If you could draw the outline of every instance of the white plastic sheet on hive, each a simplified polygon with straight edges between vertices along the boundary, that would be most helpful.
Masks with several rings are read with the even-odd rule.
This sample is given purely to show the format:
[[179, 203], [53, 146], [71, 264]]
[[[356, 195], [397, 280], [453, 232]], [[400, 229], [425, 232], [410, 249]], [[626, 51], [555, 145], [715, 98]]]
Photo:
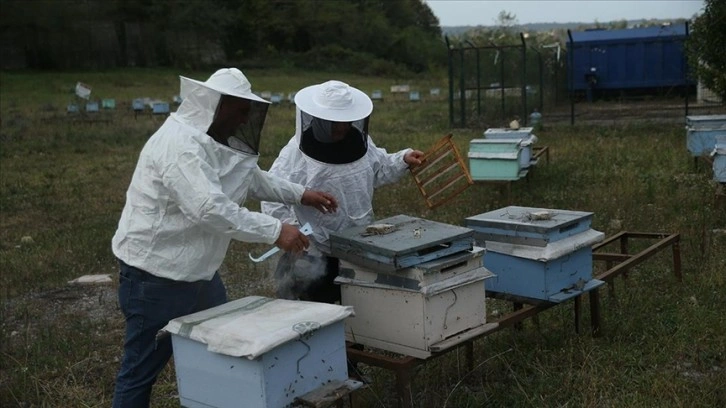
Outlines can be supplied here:
[[251, 408], [281, 408], [289, 406], [295, 398], [334, 381], [343, 381], [348, 379], [343, 319], [353, 314], [353, 307], [310, 302], [294, 301], [253, 296], [233, 301], [217, 307], [172, 320], [163, 330], [171, 333], [180, 400], [183, 407], [238, 407], [242, 404]]

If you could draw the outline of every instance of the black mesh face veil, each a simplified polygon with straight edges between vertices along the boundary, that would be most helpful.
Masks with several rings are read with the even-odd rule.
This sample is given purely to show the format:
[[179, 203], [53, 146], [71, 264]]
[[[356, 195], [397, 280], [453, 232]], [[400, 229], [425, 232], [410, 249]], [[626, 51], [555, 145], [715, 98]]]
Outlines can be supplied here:
[[231, 148], [250, 154], [258, 154], [262, 129], [264, 125], [269, 104], [246, 99], [227, 96], [223, 96], [217, 108], [213, 122], [208, 133], [218, 142]]
[[301, 122], [300, 148], [303, 153], [316, 160], [331, 164], [340, 164], [351, 163], [360, 159], [366, 154], [369, 117], [351, 122], [334, 122], [314, 117], [300, 110]]

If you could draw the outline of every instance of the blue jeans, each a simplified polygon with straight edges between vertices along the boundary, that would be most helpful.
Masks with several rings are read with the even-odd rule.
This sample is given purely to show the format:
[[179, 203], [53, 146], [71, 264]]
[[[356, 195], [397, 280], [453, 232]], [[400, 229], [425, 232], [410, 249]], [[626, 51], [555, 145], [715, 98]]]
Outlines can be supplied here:
[[126, 264], [120, 260], [120, 283], [118, 296], [120, 306], [126, 321], [126, 329], [123, 360], [116, 381], [113, 403], [113, 408], [140, 408], [149, 406], [152, 386], [172, 355], [172, 344], [169, 336], [156, 340], [157, 333], [172, 319], [210, 308], [227, 302], [226, 291], [218, 273], [209, 281], [183, 282], [160, 278]]

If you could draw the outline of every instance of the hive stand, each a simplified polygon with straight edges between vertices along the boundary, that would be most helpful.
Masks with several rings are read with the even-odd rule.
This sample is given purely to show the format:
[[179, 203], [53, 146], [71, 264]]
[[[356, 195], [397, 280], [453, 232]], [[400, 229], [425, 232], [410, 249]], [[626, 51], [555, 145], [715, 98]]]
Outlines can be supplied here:
[[[411, 387], [414, 368], [434, 358], [441, 356], [462, 346], [464, 347], [468, 370], [473, 372], [474, 366], [473, 344], [475, 340], [508, 327], [517, 327], [526, 319], [557, 305], [566, 303], [557, 303], [543, 302], [529, 303], [521, 299], [514, 299], [513, 304], [514, 310], [504, 315], [492, 325], [475, 336], [462, 339], [458, 341], [453, 340], [448, 347], [440, 350], [427, 359], [421, 359], [408, 356], [391, 357], [390, 353], [385, 354], [372, 349], [365, 349], [358, 344], [347, 343], [347, 356], [349, 360], [393, 371], [396, 377], [396, 389], [398, 396], [399, 407], [408, 408], [413, 406]], [[608, 269], [593, 277], [607, 282], [610, 295], [615, 296], [614, 280], [618, 275], [627, 278], [628, 271], [665, 249], [671, 248], [674, 273], [678, 281], [682, 281], [679, 233], [651, 233], [622, 231], [593, 246], [593, 261], [605, 262]], [[590, 305], [592, 336], [602, 335], [600, 324], [600, 304], [599, 291], [595, 289], [588, 292]], [[629, 242], [636, 239], [656, 240], [649, 247], [635, 254], [629, 253]], [[575, 321], [575, 332], [580, 333], [580, 312], [583, 295], [574, 297]], [[619, 244], [617, 253], [605, 251], [614, 244]]]

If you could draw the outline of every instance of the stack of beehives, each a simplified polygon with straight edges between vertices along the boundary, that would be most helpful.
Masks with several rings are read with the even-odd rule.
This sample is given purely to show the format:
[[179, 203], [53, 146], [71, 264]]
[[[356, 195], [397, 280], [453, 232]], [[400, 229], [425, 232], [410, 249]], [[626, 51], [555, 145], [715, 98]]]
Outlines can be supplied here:
[[496, 275], [487, 285], [487, 291], [519, 296], [524, 298], [554, 302], [561, 302], [605, 283], [592, 277], [592, 245], [603, 240], [603, 233], [590, 228], [593, 214], [588, 212], [510, 206], [493, 211], [466, 218], [464, 224], [475, 230], [477, 244], [486, 246], [487, 254], [484, 265]]
[[520, 128], [518, 124], [510, 128], [489, 128], [484, 133], [484, 139], [474, 139], [470, 141], [468, 157], [470, 171], [473, 179], [478, 181], [495, 180], [517, 180], [525, 175], [529, 167], [533, 165], [532, 156], [532, 149], [538, 138], [532, 133], [533, 127]]
[[341, 284], [342, 304], [354, 306], [355, 317], [346, 320], [346, 339], [352, 342], [420, 358], [425, 358], [443, 349], [443, 343], [454, 336], [465, 338], [464, 333], [483, 329], [486, 325], [485, 293], [484, 280], [493, 275], [483, 265], [484, 249], [474, 246], [472, 229], [402, 215], [378, 221], [377, 225], [356, 227], [331, 235], [331, 253], [341, 259], [341, 272], [335, 283]]

